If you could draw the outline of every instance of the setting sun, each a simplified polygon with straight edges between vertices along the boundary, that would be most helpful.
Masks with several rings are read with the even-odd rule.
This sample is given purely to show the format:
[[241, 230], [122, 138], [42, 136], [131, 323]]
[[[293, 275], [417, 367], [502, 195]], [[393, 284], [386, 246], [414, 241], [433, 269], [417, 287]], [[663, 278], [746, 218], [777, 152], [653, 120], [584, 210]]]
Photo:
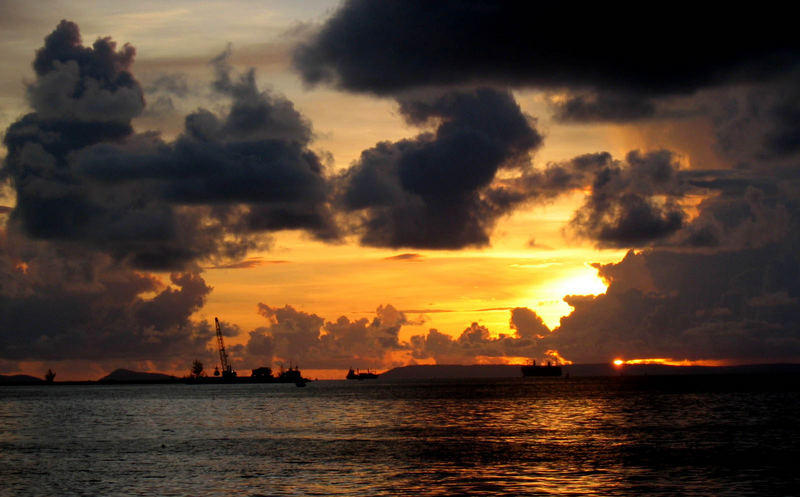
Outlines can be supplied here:
[[628, 365], [645, 365], [652, 364], [672, 366], [722, 366], [728, 364], [728, 362], [723, 360], [711, 360], [705, 359], [691, 360], [687, 359], [677, 360], [670, 358], [643, 358], [639, 359], [632, 359], [628, 360], [616, 359], [612, 362], [615, 366]]
[[567, 272], [561, 279], [556, 282], [552, 290], [554, 294], [558, 294], [563, 296], [570, 295], [596, 295], [605, 293], [607, 286], [605, 282], [597, 275], [597, 269], [585, 263], [583, 266]]
[[560, 270], [558, 275], [543, 288], [536, 288], [536, 296], [540, 297], [544, 294], [547, 298], [532, 298], [539, 303], [533, 307], [551, 330], [559, 326], [561, 318], [570, 314], [574, 309], [562, 299], [569, 295], [597, 295], [605, 293], [607, 286], [605, 282], [597, 276], [597, 269], [585, 263], [576, 267], [564, 270]]

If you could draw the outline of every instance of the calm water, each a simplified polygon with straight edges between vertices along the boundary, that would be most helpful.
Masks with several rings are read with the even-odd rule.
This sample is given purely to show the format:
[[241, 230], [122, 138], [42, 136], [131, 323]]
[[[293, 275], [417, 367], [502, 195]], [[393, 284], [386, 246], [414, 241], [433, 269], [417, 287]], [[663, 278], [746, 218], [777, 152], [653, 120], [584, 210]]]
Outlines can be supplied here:
[[686, 496], [798, 495], [800, 491], [800, 380], [792, 377], [621, 377], [412, 383], [316, 382], [303, 389], [290, 385], [199, 385], [0, 387], [0, 495], [232, 495], [236, 496], [309, 495], [641, 495]]

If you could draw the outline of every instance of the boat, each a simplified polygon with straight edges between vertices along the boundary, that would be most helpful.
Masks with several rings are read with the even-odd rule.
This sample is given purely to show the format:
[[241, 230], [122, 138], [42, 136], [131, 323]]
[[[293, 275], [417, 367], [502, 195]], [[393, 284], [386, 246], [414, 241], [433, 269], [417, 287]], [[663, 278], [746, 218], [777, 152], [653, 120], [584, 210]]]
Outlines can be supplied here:
[[272, 380], [277, 383], [294, 383], [296, 384], [303, 383], [302, 387], [311, 380], [303, 377], [299, 369], [296, 365], [293, 368], [290, 362], [290, 366], [288, 370], [284, 370], [281, 366], [281, 370], [278, 375]]
[[530, 364], [521, 366], [522, 375], [525, 377], [560, 377], [562, 374], [562, 367], [556, 364], [552, 364], [549, 360], [546, 365], [537, 365], [535, 360]]
[[378, 379], [379, 375], [368, 370], [365, 372], [361, 372], [358, 370], [354, 371], [351, 367], [346, 375], [346, 379], [351, 380]]

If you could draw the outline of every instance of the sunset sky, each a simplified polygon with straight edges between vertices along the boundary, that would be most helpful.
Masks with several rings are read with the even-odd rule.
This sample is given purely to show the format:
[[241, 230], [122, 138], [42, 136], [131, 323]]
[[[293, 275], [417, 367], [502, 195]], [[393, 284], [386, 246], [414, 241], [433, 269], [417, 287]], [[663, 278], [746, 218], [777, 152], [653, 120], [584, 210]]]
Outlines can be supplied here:
[[[597, 6], [584, 11], [524, 2], [219, 1], [121, 2], [1, 0], [0, 5], [0, 158], [0, 374], [58, 372], [57, 380], [97, 378], [119, 367], [184, 375], [195, 358], [212, 370], [217, 360], [213, 324], [218, 315], [239, 374], [256, 367], [298, 364], [308, 377], [339, 378], [348, 367], [381, 370], [414, 363], [520, 363], [535, 358], [589, 363], [661, 358], [701, 365], [800, 361], [800, 203], [800, 45], [786, 21], [759, 14], [705, 14], [679, 9], [633, 20], [624, 12]], [[775, 26], [755, 42], [745, 34], [750, 23]]]

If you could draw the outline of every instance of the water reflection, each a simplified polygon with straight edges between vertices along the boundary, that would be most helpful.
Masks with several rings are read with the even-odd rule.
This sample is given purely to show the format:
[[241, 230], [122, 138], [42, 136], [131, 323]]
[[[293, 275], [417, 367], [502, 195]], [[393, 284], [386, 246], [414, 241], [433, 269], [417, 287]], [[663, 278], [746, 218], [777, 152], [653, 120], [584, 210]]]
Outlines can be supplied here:
[[749, 495], [788, 492], [799, 480], [790, 462], [800, 455], [794, 443], [800, 414], [797, 382], [775, 387], [710, 384], [700, 389], [696, 383], [619, 378], [415, 383], [374, 383], [318, 382], [300, 390], [289, 384], [207, 385], [20, 387], [0, 389], [0, 495], [218, 495], [634, 495]]

